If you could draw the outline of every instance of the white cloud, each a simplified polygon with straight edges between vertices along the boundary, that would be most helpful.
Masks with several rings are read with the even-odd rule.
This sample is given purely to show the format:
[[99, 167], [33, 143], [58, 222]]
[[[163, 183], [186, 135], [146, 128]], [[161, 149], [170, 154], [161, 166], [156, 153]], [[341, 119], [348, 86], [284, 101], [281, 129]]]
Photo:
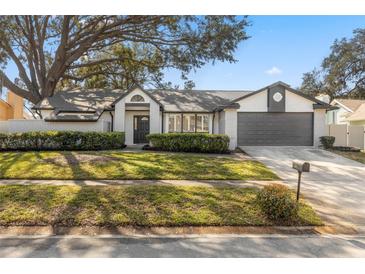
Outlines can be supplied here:
[[266, 74], [274, 76], [272, 75], [278, 75], [282, 74], [282, 70], [278, 68], [275, 66], [274, 66], [268, 70], [265, 71]]

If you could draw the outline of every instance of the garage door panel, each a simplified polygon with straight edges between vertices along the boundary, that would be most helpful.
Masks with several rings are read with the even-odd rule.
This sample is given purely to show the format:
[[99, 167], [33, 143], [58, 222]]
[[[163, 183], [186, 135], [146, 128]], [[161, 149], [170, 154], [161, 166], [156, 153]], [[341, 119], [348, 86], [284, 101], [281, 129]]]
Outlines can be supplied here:
[[238, 144], [243, 145], [292, 146], [298, 145], [305, 146], [309, 146], [313, 145], [313, 113], [242, 113], [238, 113]]

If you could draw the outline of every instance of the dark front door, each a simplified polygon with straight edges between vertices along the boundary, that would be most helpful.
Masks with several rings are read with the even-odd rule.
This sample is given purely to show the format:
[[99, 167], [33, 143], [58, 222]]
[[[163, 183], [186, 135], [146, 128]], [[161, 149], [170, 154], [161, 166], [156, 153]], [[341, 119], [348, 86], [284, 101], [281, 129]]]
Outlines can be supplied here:
[[148, 143], [147, 138], [146, 140], [146, 135], [149, 134], [149, 116], [134, 116], [134, 142], [135, 144], [144, 143]]

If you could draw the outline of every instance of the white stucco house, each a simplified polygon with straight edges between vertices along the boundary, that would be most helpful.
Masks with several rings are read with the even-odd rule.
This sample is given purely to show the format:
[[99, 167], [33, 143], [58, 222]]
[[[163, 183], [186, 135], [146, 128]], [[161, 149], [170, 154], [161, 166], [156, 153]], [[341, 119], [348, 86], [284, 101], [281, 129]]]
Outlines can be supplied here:
[[25, 129], [23, 125], [21, 130], [70, 130], [93, 131], [121, 131], [126, 133], [126, 145], [146, 143], [146, 135], [150, 133], [173, 132], [205, 132], [219, 134], [227, 134], [230, 138], [230, 149], [240, 146], [317, 146], [319, 142], [319, 137], [326, 134], [326, 111], [330, 106], [323, 102], [304, 94], [282, 82], [277, 82], [259, 90], [253, 91], [244, 90], [236, 91], [210, 90], [145, 90], [139, 86], [126, 90], [120, 90], [100, 89], [59, 91], [53, 96], [42, 101], [33, 108], [43, 116], [41, 124], [31, 124], [29, 129]]
[[365, 125], [365, 100], [343, 99], [335, 99], [331, 102], [331, 106], [333, 106], [337, 108], [327, 112], [327, 124], [332, 125], [342, 125], [340, 124], [349, 125]]

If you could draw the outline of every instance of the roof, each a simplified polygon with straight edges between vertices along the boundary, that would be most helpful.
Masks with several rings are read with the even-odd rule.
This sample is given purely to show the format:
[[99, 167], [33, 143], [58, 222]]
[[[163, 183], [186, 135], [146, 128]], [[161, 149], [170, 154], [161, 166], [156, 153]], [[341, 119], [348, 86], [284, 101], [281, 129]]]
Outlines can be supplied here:
[[356, 121], [365, 120], [365, 102], [359, 106], [354, 112], [347, 116], [346, 120], [349, 121]]
[[339, 104], [344, 106], [353, 112], [357, 110], [361, 105], [365, 103], [365, 100], [346, 99], [336, 99], [331, 103], [334, 104], [339, 103]]
[[316, 108], [328, 108], [329, 105], [312, 97], [291, 88], [286, 84], [282, 82], [278, 82], [256, 91], [250, 90], [173, 90], [153, 89], [145, 90], [138, 86], [136, 86], [128, 90], [114, 89], [83, 89], [65, 90], [56, 92], [54, 96], [45, 99], [33, 107], [35, 109], [45, 109], [54, 110], [46, 120], [51, 121], [97, 121], [104, 110], [113, 110], [115, 104], [129, 93], [138, 88], [142, 90], [162, 107], [165, 112], [212, 112], [226, 108], [239, 108], [237, 101], [258, 93], [277, 85], [282, 85], [288, 90], [316, 103]]
[[64, 90], [56, 92], [53, 96], [45, 99], [40, 102], [33, 107], [35, 109], [51, 109], [65, 111], [95, 111], [107, 108], [122, 95], [126, 92], [125, 90], [115, 89], [76, 89], [72, 90]]
[[163, 106], [165, 112], [212, 112], [217, 109], [227, 106], [231, 105], [232, 101], [246, 94], [253, 92], [244, 90], [236, 91], [212, 90], [149, 90], [146, 92], [150, 92]]

